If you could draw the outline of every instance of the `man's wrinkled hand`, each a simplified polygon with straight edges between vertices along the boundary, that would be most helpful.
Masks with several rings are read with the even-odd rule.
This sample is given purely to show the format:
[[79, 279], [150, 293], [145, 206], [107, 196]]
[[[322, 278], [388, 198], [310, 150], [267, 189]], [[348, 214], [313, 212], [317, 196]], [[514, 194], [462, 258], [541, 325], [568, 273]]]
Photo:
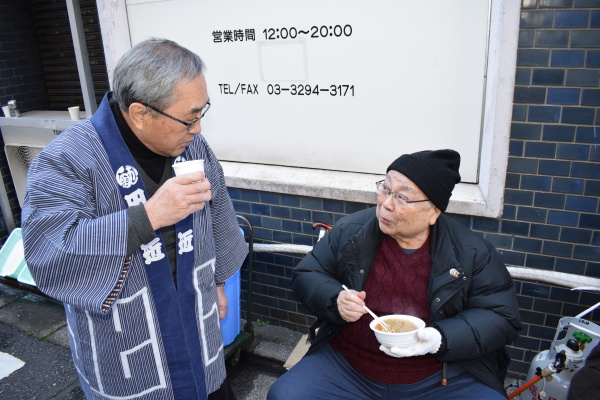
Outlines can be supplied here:
[[383, 345], [380, 346], [380, 350], [390, 356], [400, 358], [425, 355], [429, 353], [434, 354], [439, 350], [442, 338], [440, 333], [436, 328], [427, 327], [417, 331], [417, 338], [418, 340], [414, 345], [406, 347], [390, 347]]
[[192, 213], [203, 209], [206, 201], [210, 201], [212, 197], [211, 190], [211, 184], [205, 177], [203, 172], [194, 172], [171, 178], [164, 183], [156, 192], [144, 205], [147, 214], [150, 222], [154, 230], [167, 226], [173, 225], [182, 220]]
[[366, 294], [364, 291], [358, 292], [354, 290], [347, 291], [343, 290], [338, 294], [337, 301], [338, 310], [342, 318], [347, 322], [355, 322], [366, 313], [364, 308], [365, 304], [364, 301]]

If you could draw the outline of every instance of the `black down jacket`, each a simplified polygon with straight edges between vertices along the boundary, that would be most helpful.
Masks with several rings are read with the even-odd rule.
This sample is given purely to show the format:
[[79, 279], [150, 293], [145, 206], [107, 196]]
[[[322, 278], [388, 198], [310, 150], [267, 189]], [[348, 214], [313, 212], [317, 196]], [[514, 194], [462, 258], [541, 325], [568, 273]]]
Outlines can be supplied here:
[[[432, 266], [429, 286], [430, 318], [428, 325], [438, 329], [444, 337], [442, 347], [434, 356], [440, 362], [456, 362], [471, 373], [496, 390], [506, 395], [503, 383], [510, 359], [504, 347], [516, 339], [521, 326], [518, 304], [512, 279], [496, 250], [478, 234], [472, 232], [443, 213], [431, 229], [431, 252]], [[294, 270], [292, 280], [292, 288], [303, 305], [318, 318], [311, 331], [312, 342], [309, 354], [341, 332], [347, 324], [341, 317], [337, 309], [336, 300], [343, 284], [356, 290], [361, 290], [373, 264], [378, 246], [385, 235], [380, 231], [374, 207], [345, 217], [335, 224], [332, 230], [320, 240]], [[318, 326], [318, 335], [313, 333]]]

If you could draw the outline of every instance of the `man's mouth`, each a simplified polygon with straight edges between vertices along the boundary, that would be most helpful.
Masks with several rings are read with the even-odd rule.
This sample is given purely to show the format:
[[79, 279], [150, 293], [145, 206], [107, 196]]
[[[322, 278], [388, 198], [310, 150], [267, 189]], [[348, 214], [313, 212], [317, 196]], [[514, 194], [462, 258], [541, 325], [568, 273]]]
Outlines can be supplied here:
[[380, 222], [382, 222], [384, 224], [390, 224], [391, 222], [391, 221], [382, 216], [380, 216]]

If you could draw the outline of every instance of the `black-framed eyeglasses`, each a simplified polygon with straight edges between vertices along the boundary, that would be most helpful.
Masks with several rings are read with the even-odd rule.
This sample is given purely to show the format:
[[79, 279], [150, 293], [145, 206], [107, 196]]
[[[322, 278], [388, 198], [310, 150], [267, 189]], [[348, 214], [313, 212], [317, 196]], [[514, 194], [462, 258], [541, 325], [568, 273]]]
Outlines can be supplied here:
[[431, 201], [429, 199], [417, 200], [413, 200], [411, 201], [406, 198], [403, 194], [398, 192], [393, 192], [385, 183], [385, 179], [380, 181], [376, 182], [376, 192], [378, 196], [385, 197], [387, 198], [388, 196], [393, 195], [394, 200], [401, 206], [403, 207], [408, 204], [415, 203]]
[[192, 129], [199, 120], [205, 116], [206, 112], [210, 109], [211, 104], [209, 100], [201, 111], [199, 116], [195, 118], [190, 122], [186, 122], [168, 114], [150, 105], [145, 103], [141, 103], [141, 104], [162, 115], [186, 126], [188, 133]]

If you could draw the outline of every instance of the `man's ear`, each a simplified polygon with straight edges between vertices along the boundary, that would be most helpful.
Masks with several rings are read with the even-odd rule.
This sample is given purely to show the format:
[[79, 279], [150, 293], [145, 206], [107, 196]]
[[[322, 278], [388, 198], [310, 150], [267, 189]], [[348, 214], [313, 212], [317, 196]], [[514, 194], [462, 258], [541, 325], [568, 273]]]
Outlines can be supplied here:
[[429, 224], [430, 226], [434, 225], [441, 214], [442, 213], [440, 209], [434, 205], [433, 206], [434, 211], [430, 218]]
[[148, 116], [147, 113], [147, 107], [140, 103], [134, 102], [129, 107], [128, 111], [129, 119], [134, 126], [138, 130], [143, 130], [144, 125], [147, 121]]

